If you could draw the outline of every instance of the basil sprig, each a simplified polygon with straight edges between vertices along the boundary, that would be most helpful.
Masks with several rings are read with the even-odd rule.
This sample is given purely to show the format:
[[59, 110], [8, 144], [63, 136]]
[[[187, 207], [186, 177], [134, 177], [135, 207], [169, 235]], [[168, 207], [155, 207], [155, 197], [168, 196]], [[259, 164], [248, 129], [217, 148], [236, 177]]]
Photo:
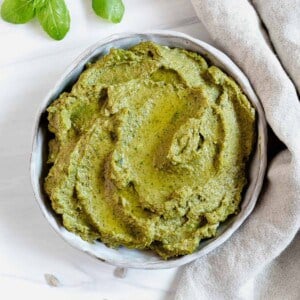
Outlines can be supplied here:
[[[1, 7], [1, 15], [2, 19], [10, 23], [17, 24], [23, 24], [28, 22], [36, 16], [44, 31], [51, 37], [56, 40], [60, 40], [63, 39], [70, 29], [70, 14], [64, 0], [4, 0]], [[123, 17], [125, 8], [122, 0], [92, 0], [92, 6], [94, 11], [97, 15], [114, 23], [119, 23]]]

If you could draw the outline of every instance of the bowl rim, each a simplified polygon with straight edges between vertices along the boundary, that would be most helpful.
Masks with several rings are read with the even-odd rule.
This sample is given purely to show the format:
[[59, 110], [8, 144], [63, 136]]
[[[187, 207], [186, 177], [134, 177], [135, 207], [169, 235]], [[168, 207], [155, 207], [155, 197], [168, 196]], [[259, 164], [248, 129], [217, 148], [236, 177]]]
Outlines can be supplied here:
[[[245, 75], [235, 63], [224, 53], [213, 46], [201, 40], [180, 32], [167, 30], [152, 30], [143, 32], [127, 32], [114, 34], [100, 40], [89, 47], [76, 58], [59, 78], [53, 88], [51, 88], [40, 104], [36, 114], [32, 137], [32, 146], [30, 160], [30, 173], [31, 183], [35, 198], [40, 208], [43, 215], [47, 220], [52, 229], [63, 239], [74, 248], [88, 254], [96, 259], [118, 267], [142, 269], [163, 269], [177, 267], [181, 266], [205, 255], [225, 242], [242, 224], [251, 213], [253, 211], [262, 187], [267, 165], [267, 128], [264, 110], [249, 81]], [[89, 249], [81, 248], [73, 242], [56, 227], [50, 219], [49, 211], [41, 197], [39, 190], [40, 186], [36, 184], [35, 159], [37, 148], [37, 138], [41, 117], [53, 96], [63, 82], [70, 78], [75, 69], [81, 64], [84, 66], [89, 58], [91, 58], [94, 52], [103, 45], [108, 44], [120, 39], [126, 39], [141, 35], [146, 40], [151, 40], [151, 37], [166, 38], [177, 38], [182, 39], [197, 46], [208, 55], [226, 66], [226, 72], [237, 81], [254, 107], [258, 117], [257, 126], [257, 149], [259, 157], [259, 167], [252, 194], [245, 208], [238, 213], [240, 217], [230, 224], [229, 228], [224, 231], [221, 235], [215, 238], [202, 248], [193, 253], [169, 260], [143, 262], [117, 261], [106, 257], [105, 259], [94, 254]]]

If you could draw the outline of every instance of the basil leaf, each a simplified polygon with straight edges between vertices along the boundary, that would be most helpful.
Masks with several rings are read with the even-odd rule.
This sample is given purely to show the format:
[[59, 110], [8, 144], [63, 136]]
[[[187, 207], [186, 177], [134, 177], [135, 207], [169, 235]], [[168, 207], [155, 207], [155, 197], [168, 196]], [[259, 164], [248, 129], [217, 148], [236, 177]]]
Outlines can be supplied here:
[[48, 34], [50, 36], [55, 40], [59, 40], [63, 39], [69, 30], [70, 26], [70, 17], [69, 12], [64, 1], [65, 0], [46, 0], [43, 6], [37, 8], [36, 11], [37, 17], [40, 23], [43, 28]]
[[119, 23], [122, 19], [124, 14], [125, 8], [123, 3], [122, 0], [92, 0], [92, 5], [93, 9], [97, 15], [114, 23]]
[[34, 0], [4, 0], [1, 7], [1, 15], [2, 19], [8, 22], [16, 24], [22, 24], [26, 23], [32, 19], [35, 15]]
[[36, 9], [41, 8], [46, 5], [47, 0], [34, 0], [34, 6]]

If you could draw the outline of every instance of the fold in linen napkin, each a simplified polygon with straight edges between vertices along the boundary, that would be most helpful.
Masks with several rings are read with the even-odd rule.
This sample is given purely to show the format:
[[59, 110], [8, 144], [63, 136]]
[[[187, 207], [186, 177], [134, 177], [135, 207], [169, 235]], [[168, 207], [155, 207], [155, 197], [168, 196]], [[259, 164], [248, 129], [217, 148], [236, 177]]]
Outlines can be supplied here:
[[297, 235], [300, 225], [300, 106], [298, 97], [300, 89], [300, 0], [258, 0], [250, 2], [246, 0], [191, 0], [199, 18], [219, 47], [233, 59], [246, 74], [262, 103], [268, 123], [283, 146], [276, 150], [271, 136], [269, 146], [270, 157], [263, 190], [254, 211], [241, 227], [230, 239], [217, 249], [185, 267], [175, 296], [176, 300], [214, 299], [300, 299], [300, 259], [299, 234]]

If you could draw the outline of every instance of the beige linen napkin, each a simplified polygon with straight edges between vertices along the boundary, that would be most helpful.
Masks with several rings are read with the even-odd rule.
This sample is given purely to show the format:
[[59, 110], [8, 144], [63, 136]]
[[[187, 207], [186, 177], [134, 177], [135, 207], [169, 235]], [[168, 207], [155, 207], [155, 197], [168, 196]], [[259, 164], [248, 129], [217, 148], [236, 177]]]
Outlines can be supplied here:
[[[198, 16], [220, 48], [236, 62], [248, 77], [264, 107], [268, 123], [279, 140], [283, 143], [283, 148], [271, 141], [275, 139], [271, 135], [269, 147], [270, 158], [264, 187], [254, 211], [238, 231], [223, 245], [209, 254], [186, 266], [181, 277], [175, 298], [179, 300], [210, 299], [300, 299], [300, 258], [299, 235], [295, 238], [300, 226], [300, 106], [299, 102], [300, 80], [300, 0], [258, 0], [251, 3], [246, 0], [192, 0]], [[298, 95], [295, 87], [298, 87]]]

